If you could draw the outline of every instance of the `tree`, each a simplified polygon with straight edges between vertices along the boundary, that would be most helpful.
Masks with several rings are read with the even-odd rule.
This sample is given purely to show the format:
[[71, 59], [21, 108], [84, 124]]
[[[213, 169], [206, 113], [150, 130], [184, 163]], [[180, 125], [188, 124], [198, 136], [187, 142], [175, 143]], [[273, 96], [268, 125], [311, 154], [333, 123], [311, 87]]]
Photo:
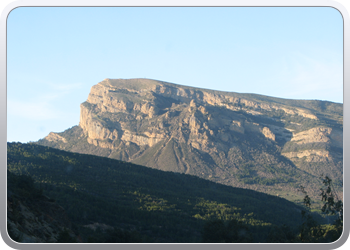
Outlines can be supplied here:
[[321, 188], [321, 196], [324, 203], [322, 207], [322, 212], [326, 214], [335, 215], [337, 216], [337, 218], [331, 227], [327, 227], [319, 225], [316, 221], [312, 218], [310, 210], [311, 204], [311, 199], [307, 194], [303, 186], [300, 186], [300, 191], [305, 195], [303, 201], [306, 210], [302, 210], [301, 214], [303, 218], [303, 222], [300, 228], [299, 240], [302, 242], [332, 242], [336, 240], [340, 237], [343, 230], [343, 202], [339, 199], [335, 190], [332, 184], [332, 180], [327, 176], [321, 176], [322, 182], [326, 188]]
[[311, 205], [311, 200], [304, 188], [303, 186], [300, 186], [299, 192], [300, 191], [305, 195], [303, 201], [305, 208], [306, 209], [301, 211], [303, 222], [300, 227], [300, 233], [298, 237], [297, 237], [299, 241], [307, 243], [312, 242], [319, 242], [320, 238], [324, 233], [322, 228], [315, 220], [312, 216], [310, 211]]
[[284, 224], [281, 226], [273, 225], [270, 230], [268, 235], [267, 238], [266, 242], [273, 243], [292, 243], [296, 242], [296, 238], [295, 234], [296, 232], [294, 231], [288, 226]]
[[334, 228], [334, 232], [329, 233], [330, 237], [333, 241], [337, 240], [341, 235], [343, 230], [343, 202], [339, 199], [337, 194], [332, 184], [332, 180], [327, 176], [323, 177], [322, 175], [322, 181], [325, 186], [325, 189], [321, 188], [321, 192], [322, 200], [324, 203], [322, 210], [323, 213], [332, 215], [336, 215], [337, 217], [334, 223], [333, 222]]
[[62, 230], [59, 234], [58, 238], [57, 239], [57, 243], [77, 243], [76, 239], [72, 237], [66, 228], [63, 229], [65, 230]]
[[115, 229], [109, 231], [107, 234], [107, 236], [104, 242], [107, 243], [142, 243], [143, 241], [142, 237], [135, 231], [129, 231], [116, 228], [113, 228]]
[[233, 219], [229, 221], [224, 222], [223, 220], [215, 219], [216, 220], [211, 220], [207, 222], [204, 226], [202, 233], [202, 242], [207, 243], [245, 243], [252, 242], [252, 236], [247, 225], [240, 221]]
[[323, 183], [326, 187], [325, 189], [321, 188], [321, 192], [322, 200], [324, 203], [322, 210], [325, 214], [337, 215], [336, 223], [341, 224], [343, 224], [343, 202], [339, 199], [337, 194], [332, 184], [332, 180], [327, 176], [325, 176], [323, 180], [322, 179]]

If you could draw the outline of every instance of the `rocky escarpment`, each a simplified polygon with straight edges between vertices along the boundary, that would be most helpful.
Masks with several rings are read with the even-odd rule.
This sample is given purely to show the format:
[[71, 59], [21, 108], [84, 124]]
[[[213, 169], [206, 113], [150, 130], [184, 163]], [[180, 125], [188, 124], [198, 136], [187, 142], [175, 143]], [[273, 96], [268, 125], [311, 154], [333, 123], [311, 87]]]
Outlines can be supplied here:
[[[342, 168], [343, 162], [343, 132], [339, 129], [321, 126], [309, 129], [298, 133], [294, 133], [290, 141], [285, 146], [282, 155], [290, 159], [295, 165], [304, 170], [313, 174], [325, 174], [336, 179], [342, 178], [342, 173], [336, 169]], [[323, 168], [320, 166], [328, 166]]]
[[[317, 120], [317, 116], [307, 111], [300, 108], [290, 108], [279, 105], [271, 104], [264, 102], [253, 101], [223, 93], [190, 88], [186, 88], [162, 82], [148, 80], [136, 79], [129, 82], [124, 80], [116, 80], [106, 79], [92, 88], [86, 102], [81, 105], [81, 113], [79, 125], [88, 136], [89, 143], [103, 147], [114, 148], [113, 143], [108, 143], [105, 141], [112, 141], [118, 139], [131, 142], [141, 146], [145, 145], [152, 146], [165, 138], [164, 131], [145, 131], [141, 134], [131, 131], [127, 128], [129, 121], [123, 122], [113, 120], [108, 125], [105, 119], [101, 119], [99, 114], [103, 113], [112, 116], [118, 113], [133, 114], [129, 118], [137, 120], [146, 119], [152, 119], [156, 114], [165, 113], [162, 118], [168, 119], [172, 111], [176, 110], [176, 104], [181, 103], [188, 106], [188, 111], [194, 113], [197, 109], [203, 115], [208, 115], [207, 121], [199, 121], [193, 113], [191, 118], [187, 118], [179, 122], [188, 124], [193, 134], [197, 133], [200, 126], [200, 122], [204, 122], [203, 124], [204, 128], [208, 127], [209, 133], [213, 134], [212, 130], [207, 126], [216, 122], [210, 122], [211, 118], [204, 106], [208, 105], [223, 108], [234, 111], [243, 111], [255, 115], [260, 115], [261, 111], [276, 112], [283, 112], [290, 115], [305, 117], [310, 119]], [[274, 141], [277, 137], [271, 130], [276, 130], [276, 126], [270, 128], [257, 123], [247, 123], [248, 130], [250, 129], [262, 133], [265, 137]], [[224, 119], [225, 125], [230, 125], [230, 130], [242, 133], [244, 133], [244, 128], [241, 120]], [[166, 98], [172, 101], [172, 107], [163, 107], [157, 104], [157, 96], [161, 98]]]
[[[243, 94], [195, 88], [149, 79], [106, 79], [92, 87], [86, 102], [82, 103], [79, 126], [70, 129], [62, 133], [52, 133], [37, 143], [44, 145], [81, 153], [89, 153], [132, 162], [161, 170], [180, 172], [195, 175], [218, 182], [239, 187], [245, 187], [272, 193], [276, 190], [295, 191], [301, 179], [307, 183], [315, 183], [320, 173], [325, 173], [338, 180], [342, 180], [342, 105], [333, 103], [318, 101], [297, 101], [250, 94]], [[320, 164], [318, 169], [315, 164]]]

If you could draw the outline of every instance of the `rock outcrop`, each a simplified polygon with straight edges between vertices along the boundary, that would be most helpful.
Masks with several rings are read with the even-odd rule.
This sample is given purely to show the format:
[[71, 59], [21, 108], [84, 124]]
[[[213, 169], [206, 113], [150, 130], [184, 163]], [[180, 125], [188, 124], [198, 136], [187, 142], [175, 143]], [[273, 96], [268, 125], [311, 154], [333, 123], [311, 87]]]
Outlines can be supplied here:
[[64, 143], [68, 142], [67, 141], [66, 139], [59, 135], [55, 133], [52, 132], [51, 131], [49, 135], [44, 138], [49, 141], [56, 142], [62, 141]]
[[[300, 175], [305, 175], [305, 171], [309, 174], [309, 178], [315, 178], [320, 172], [331, 173], [331, 177], [342, 178], [342, 138], [342, 104], [317, 101], [300, 101], [283, 99], [251, 94], [243, 94], [195, 88], [149, 79], [106, 79], [92, 87], [86, 102], [82, 103], [79, 126], [61, 133], [52, 133], [37, 143], [81, 153], [89, 153], [132, 162], [154, 168], [191, 174], [229, 185], [246, 187], [263, 191], [272, 192], [264, 183], [272, 183], [282, 189], [287, 189], [281, 180], [293, 178], [292, 173], [301, 170]], [[316, 171], [310, 164], [324, 164]]]
[[[195, 116], [193, 112], [198, 111], [203, 115], [207, 116], [206, 105], [216, 106], [235, 111], [242, 111], [255, 114], [252, 109], [267, 111], [282, 111], [290, 115], [306, 117], [307, 118], [317, 120], [317, 116], [313, 115], [308, 111], [298, 108], [294, 109], [258, 101], [252, 101], [237, 97], [230, 96], [229, 93], [211, 92], [199, 89], [182, 87], [172, 84], [144, 79], [122, 80], [116, 80], [106, 79], [91, 88], [91, 91], [86, 102], [81, 105], [81, 113], [79, 125], [88, 137], [88, 142], [97, 146], [109, 148], [113, 149], [115, 147], [112, 141], [119, 139], [137, 144], [139, 146], [152, 146], [166, 138], [163, 134], [147, 131], [141, 134], [128, 130], [123, 124], [116, 120], [114, 125], [109, 126], [99, 117], [99, 113], [109, 113], [113, 114], [120, 113], [133, 114], [132, 119], [138, 120], [145, 119], [151, 119], [163, 108], [156, 103], [157, 95], [174, 101], [172, 103], [181, 102], [189, 106], [188, 111], [193, 113], [190, 117], [183, 120], [188, 124], [192, 134], [199, 134], [200, 122]], [[257, 125], [253, 128], [255, 126], [247, 125], [254, 130], [261, 132], [265, 137], [274, 141], [276, 136], [269, 127]], [[241, 121], [236, 121], [228, 119], [224, 119], [225, 125], [229, 124], [230, 130], [244, 134], [245, 130]], [[217, 125], [210, 121], [211, 119], [209, 115], [204, 124], [208, 129], [209, 134], [213, 135], [213, 130], [209, 129], [208, 124]], [[165, 119], [169, 118], [171, 107], [167, 107]], [[52, 134], [46, 140], [53, 140], [54, 138]], [[227, 140], [227, 136], [222, 136], [223, 140]], [[261, 112], [254, 111], [260, 114]]]
[[343, 142], [343, 138], [342, 131], [333, 129], [329, 127], [316, 127], [311, 129], [297, 133], [293, 134], [293, 138], [290, 140], [298, 144], [303, 144], [319, 142], [328, 143], [332, 143], [339, 147], [342, 147]]

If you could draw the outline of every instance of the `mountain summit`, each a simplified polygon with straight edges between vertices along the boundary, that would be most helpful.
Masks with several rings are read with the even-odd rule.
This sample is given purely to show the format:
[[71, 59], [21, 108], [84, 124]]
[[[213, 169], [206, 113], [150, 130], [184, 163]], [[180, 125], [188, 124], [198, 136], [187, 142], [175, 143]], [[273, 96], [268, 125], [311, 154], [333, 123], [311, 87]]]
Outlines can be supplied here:
[[305, 186], [311, 196], [318, 195], [320, 174], [326, 174], [333, 179], [338, 191], [342, 191], [343, 165], [343, 105], [326, 101], [310, 100], [290, 100], [259, 95], [217, 91], [190, 87], [166, 82], [147, 79], [106, 79], [92, 87], [87, 101], [81, 104], [80, 122], [78, 126], [73, 127], [61, 133], [52, 133], [36, 143], [69, 151], [97, 155], [131, 162], [153, 168], [194, 175], [228, 185], [248, 188], [285, 197], [290, 200], [297, 200], [299, 184]]

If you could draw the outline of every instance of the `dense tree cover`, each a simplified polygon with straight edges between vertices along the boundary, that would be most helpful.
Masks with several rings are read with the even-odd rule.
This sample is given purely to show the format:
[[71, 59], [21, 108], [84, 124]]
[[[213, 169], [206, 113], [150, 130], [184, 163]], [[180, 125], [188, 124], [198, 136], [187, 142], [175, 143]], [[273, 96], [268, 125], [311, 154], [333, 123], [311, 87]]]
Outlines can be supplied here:
[[42, 189], [38, 188], [31, 176], [27, 175], [16, 175], [7, 170], [7, 186], [8, 192], [13, 193], [21, 197], [29, 199], [34, 199], [38, 198], [42, 196]]
[[[21, 209], [19, 203], [19, 199], [23, 202], [26, 200], [37, 199], [42, 196], [42, 190], [36, 187], [34, 180], [30, 176], [24, 175], [16, 175], [12, 173], [7, 170], [7, 193], [8, 197], [12, 204], [11, 205], [12, 211], [7, 213], [7, 218], [20, 225], [24, 225], [24, 217], [21, 213]], [[7, 228], [9, 236], [15, 241], [19, 242], [23, 239], [23, 234], [17, 234], [15, 230], [8, 220], [7, 224]]]
[[57, 243], [77, 243], [77, 241], [72, 237], [70, 235], [67, 229], [62, 230], [59, 234], [59, 236], [57, 240]]
[[[302, 220], [301, 214], [302, 207], [281, 198], [245, 189], [235, 188], [219, 184], [193, 176], [157, 170], [107, 158], [89, 155], [83, 155], [31, 144], [8, 143], [8, 170], [12, 173], [24, 175], [20, 178], [32, 178], [34, 182], [28, 181], [28, 190], [34, 190], [33, 185], [37, 186], [43, 193], [52, 198], [65, 209], [67, 214], [74, 225], [73, 229], [81, 236], [83, 242], [200, 242], [209, 239], [206, 235], [211, 232], [212, 224], [225, 232], [222, 236], [210, 238], [212, 241], [225, 242], [247, 241], [252, 242], [266, 242], [273, 241], [276, 237], [275, 232], [284, 232], [285, 236], [276, 238], [288, 241], [290, 233], [295, 235]], [[114, 228], [109, 230], [92, 230], [85, 227], [94, 223], [104, 224]], [[62, 231], [61, 240], [68, 236]], [[276, 228], [288, 228], [288, 230], [276, 230]]]
[[[303, 200], [304, 208], [301, 212], [302, 222], [298, 227], [292, 228], [284, 224], [279, 226], [275, 225], [271, 226], [267, 235], [263, 242], [278, 243], [327, 243], [336, 241], [341, 235], [343, 231], [343, 202], [339, 200], [332, 184], [332, 180], [327, 176], [321, 178], [325, 187], [320, 189], [323, 203], [322, 212], [328, 214], [335, 215], [334, 222], [330, 224], [321, 224], [312, 216], [311, 209], [311, 200], [303, 186], [300, 186], [300, 191], [305, 195]], [[252, 228], [241, 222], [234, 219], [230, 220], [214, 219], [206, 222], [203, 228], [202, 235], [202, 242], [238, 243], [246, 243], [253, 242], [253, 236]]]
[[7, 228], [9, 236], [16, 242], [57, 242], [78, 242], [76, 237], [71, 229], [71, 224], [64, 211], [54, 200], [49, 198], [43, 194], [43, 189], [28, 175], [15, 175], [7, 170]]
[[253, 242], [253, 238], [251, 232], [249, 232], [249, 227], [241, 221], [234, 220], [225, 221], [216, 219], [209, 221], [204, 225], [202, 235], [202, 242], [205, 243], [249, 243]]

